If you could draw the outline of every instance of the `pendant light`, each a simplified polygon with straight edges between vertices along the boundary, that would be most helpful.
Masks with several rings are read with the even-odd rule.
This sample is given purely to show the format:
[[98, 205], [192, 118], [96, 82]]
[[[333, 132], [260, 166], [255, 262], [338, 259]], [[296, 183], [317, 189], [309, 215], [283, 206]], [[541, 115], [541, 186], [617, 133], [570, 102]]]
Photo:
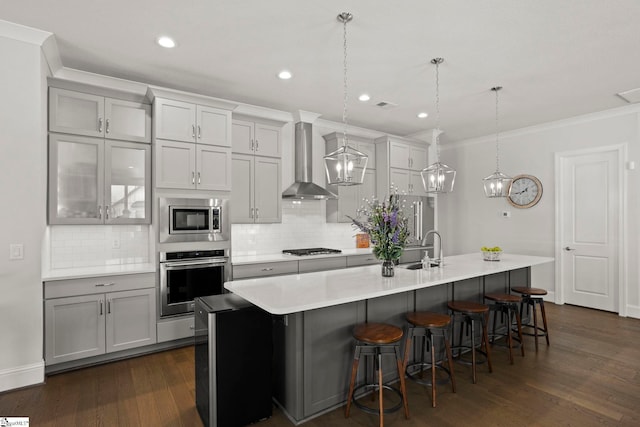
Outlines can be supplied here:
[[491, 175], [483, 179], [483, 183], [485, 196], [489, 198], [505, 197], [509, 196], [510, 186], [512, 178], [504, 174], [499, 171], [499, 98], [498, 94], [502, 87], [500, 86], [497, 86], [490, 89], [495, 92], [496, 100], [496, 114], [495, 118], [496, 126], [496, 171]]
[[368, 156], [348, 145], [347, 128], [347, 101], [348, 97], [347, 74], [347, 23], [353, 19], [352, 13], [344, 12], [337, 16], [338, 21], [342, 22], [344, 30], [343, 43], [344, 60], [343, 73], [343, 87], [344, 91], [343, 104], [343, 146], [324, 156], [324, 160], [327, 179], [327, 183], [331, 185], [348, 186], [362, 184], [368, 160]]
[[436, 162], [421, 171], [421, 175], [425, 192], [430, 193], [447, 193], [453, 191], [456, 170], [440, 162], [439, 135], [442, 133], [440, 129], [439, 89], [439, 65], [443, 63], [444, 58], [435, 58], [430, 61], [436, 68], [436, 127], [433, 132], [433, 136], [432, 141], [435, 145], [436, 157]]

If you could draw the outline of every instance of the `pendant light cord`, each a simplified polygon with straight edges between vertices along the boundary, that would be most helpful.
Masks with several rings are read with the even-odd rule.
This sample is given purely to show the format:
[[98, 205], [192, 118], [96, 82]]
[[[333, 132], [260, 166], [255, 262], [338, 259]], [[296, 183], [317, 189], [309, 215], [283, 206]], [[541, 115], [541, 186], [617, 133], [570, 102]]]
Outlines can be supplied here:
[[496, 137], [496, 172], [500, 171], [499, 170], [499, 129], [500, 131], [499, 122], [499, 96], [498, 92], [503, 88], [501, 86], [497, 86], [492, 88], [496, 95], [495, 106], [495, 115]]
[[345, 18], [343, 21], [344, 30], [343, 33], [343, 56], [344, 60], [343, 65], [343, 123], [344, 127], [343, 132], [343, 146], [347, 147], [347, 103], [348, 99], [347, 82], [347, 22], [350, 20]]
[[435, 137], [436, 153], [436, 161], [439, 162], [440, 160], [440, 148], [439, 144], [440, 124], [440, 109], [439, 104], [440, 100], [439, 95], [439, 69], [440, 61], [436, 61], [436, 109], [436, 133]]

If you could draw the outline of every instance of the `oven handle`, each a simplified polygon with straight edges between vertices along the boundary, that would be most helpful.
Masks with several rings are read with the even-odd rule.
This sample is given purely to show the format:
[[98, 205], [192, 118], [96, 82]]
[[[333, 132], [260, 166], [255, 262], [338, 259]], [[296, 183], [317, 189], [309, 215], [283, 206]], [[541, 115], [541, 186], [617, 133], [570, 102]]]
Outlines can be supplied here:
[[219, 261], [209, 261], [205, 262], [199, 261], [172, 262], [166, 262], [162, 264], [166, 270], [171, 270], [189, 268], [214, 267], [215, 266], [223, 266], [227, 264], [227, 261]]

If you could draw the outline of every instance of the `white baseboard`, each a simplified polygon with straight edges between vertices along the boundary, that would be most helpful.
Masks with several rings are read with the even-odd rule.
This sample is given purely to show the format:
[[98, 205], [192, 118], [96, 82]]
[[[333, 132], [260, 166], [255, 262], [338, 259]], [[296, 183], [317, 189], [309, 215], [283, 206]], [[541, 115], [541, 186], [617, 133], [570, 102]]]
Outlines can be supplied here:
[[554, 303], [556, 302], [555, 297], [555, 291], [548, 291], [547, 290], [548, 294], [543, 296], [543, 300], [546, 302]]
[[0, 392], [2, 392], [14, 389], [42, 383], [44, 382], [45, 365], [43, 361], [34, 364], [21, 366], [0, 371]]
[[640, 319], [640, 306], [627, 305], [627, 317], [637, 318]]

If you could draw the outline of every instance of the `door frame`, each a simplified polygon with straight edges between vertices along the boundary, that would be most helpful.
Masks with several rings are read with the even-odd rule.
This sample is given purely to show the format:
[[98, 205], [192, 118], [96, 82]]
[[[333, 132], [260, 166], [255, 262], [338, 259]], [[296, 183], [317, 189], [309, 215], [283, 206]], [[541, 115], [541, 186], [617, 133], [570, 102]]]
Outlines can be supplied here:
[[564, 228], [562, 221], [566, 203], [560, 197], [565, 184], [562, 182], [563, 160], [567, 158], [614, 151], [617, 155], [618, 178], [619, 182], [618, 193], [618, 234], [617, 238], [618, 250], [618, 314], [623, 317], [627, 317], [627, 302], [628, 280], [626, 269], [628, 257], [628, 249], [626, 236], [628, 227], [627, 220], [627, 177], [625, 166], [627, 159], [627, 143], [616, 144], [585, 149], [559, 152], [555, 152], [555, 203], [556, 207], [555, 214], [555, 304], [565, 304], [564, 289], [565, 285], [562, 281], [563, 264], [562, 259], [562, 239]]

